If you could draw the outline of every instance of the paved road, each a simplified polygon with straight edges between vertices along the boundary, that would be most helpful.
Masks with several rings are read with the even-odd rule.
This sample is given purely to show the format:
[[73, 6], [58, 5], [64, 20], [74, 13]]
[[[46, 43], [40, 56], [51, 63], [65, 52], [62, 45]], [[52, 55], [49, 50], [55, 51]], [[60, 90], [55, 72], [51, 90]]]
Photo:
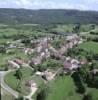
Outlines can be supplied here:
[[18, 92], [17, 92], [8, 86], [4, 81], [4, 79], [5, 75], [13, 71], [14, 71], [13, 69], [12, 71], [10, 70], [8, 71], [0, 71], [0, 81], [1, 87], [5, 89], [6, 91], [10, 93], [17, 98], [18, 98]]
[[[11, 72], [16, 71], [14, 70], [11, 70], [7, 71], [0, 71], [0, 84], [3, 89], [4, 87], [4, 89], [15, 97], [18, 98], [19, 93], [8, 86], [4, 81], [4, 79], [5, 75]], [[34, 69], [28, 66], [28, 68], [30, 68], [31, 70], [35, 70]]]

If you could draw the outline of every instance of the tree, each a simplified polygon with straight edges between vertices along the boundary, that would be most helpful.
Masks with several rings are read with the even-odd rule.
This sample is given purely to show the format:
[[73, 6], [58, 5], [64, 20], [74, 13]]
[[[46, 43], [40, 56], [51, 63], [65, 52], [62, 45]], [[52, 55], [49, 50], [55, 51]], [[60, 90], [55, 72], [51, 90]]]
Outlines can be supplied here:
[[92, 94], [89, 93], [89, 94], [84, 95], [83, 100], [94, 100], [92, 98]]
[[22, 78], [22, 74], [21, 69], [20, 67], [17, 71], [16, 69], [15, 77], [16, 75], [17, 79], [21, 80]]
[[86, 89], [79, 74], [78, 72], [74, 72], [72, 75], [72, 77], [76, 86], [76, 90], [77, 92], [82, 94], [85, 93]]
[[14, 100], [24, 100], [24, 97], [22, 95], [18, 95], [20, 96], [16, 99]]
[[80, 30], [81, 25], [79, 24], [78, 24], [73, 28], [73, 32], [78, 33]]
[[64, 67], [63, 66], [62, 62], [61, 62], [57, 60], [52, 59], [48, 59], [46, 60], [41, 64], [37, 65], [35, 68], [36, 70], [43, 71], [47, 69], [48, 68], [52, 68], [53, 69], [62, 67], [60, 68]]
[[49, 91], [48, 87], [45, 87], [42, 89], [41, 90], [37, 95], [36, 100], [46, 100], [47, 94], [48, 96], [48, 91]]
[[95, 29], [95, 25], [93, 24], [90, 26], [92, 31], [93, 30]]
[[82, 68], [78, 68], [78, 73], [80, 76], [83, 82], [86, 82], [87, 74], [88, 74], [88, 70], [87, 65], [83, 65], [83, 66], [80, 67]]
[[90, 62], [92, 62], [94, 53], [91, 51], [89, 52], [87, 52], [86, 59]]
[[0, 47], [0, 53], [4, 54], [5, 52], [6, 54], [6, 50], [5, 45], [4, 47]]

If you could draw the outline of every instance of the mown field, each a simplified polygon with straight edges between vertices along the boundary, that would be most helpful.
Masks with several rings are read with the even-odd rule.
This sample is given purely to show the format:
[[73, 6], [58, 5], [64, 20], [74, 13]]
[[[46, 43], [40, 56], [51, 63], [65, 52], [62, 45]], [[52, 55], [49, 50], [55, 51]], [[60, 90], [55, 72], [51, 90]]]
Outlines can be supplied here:
[[27, 38], [32, 38], [30, 37], [35, 38], [36, 38], [44, 36], [47, 34], [44, 27], [40, 25], [36, 25], [35, 23], [35, 25], [31, 24], [26, 24], [22, 25], [12, 25], [14, 26], [10, 25], [0, 25], [0, 44], [6, 43], [6, 42], [20, 39]]
[[94, 54], [98, 54], [98, 43], [96, 42], [89, 41], [91, 42], [86, 42], [79, 45], [79, 47], [85, 50], [91, 52], [89, 51], [96, 53]]

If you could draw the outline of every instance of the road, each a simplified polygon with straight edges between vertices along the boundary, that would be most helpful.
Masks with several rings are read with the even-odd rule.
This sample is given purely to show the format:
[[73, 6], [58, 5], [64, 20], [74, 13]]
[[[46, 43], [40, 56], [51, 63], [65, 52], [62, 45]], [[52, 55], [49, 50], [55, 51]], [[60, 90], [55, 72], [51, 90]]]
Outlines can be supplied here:
[[29, 100], [33, 100], [32, 97], [34, 95], [38, 88], [37, 87], [33, 87], [31, 88], [31, 92], [28, 96], [24, 96], [24, 98], [27, 98]]
[[[4, 81], [5, 76], [9, 73], [14, 71], [16, 70], [10, 70], [8, 71], [0, 71], [0, 83], [1, 87], [11, 94], [16, 98], [18, 98], [19, 94], [19, 93], [8, 86]], [[28, 97], [30, 98], [32, 93], [33, 95], [35, 93], [37, 89], [33, 88], [35, 89], [33, 90], [32, 91]], [[28, 66], [28, 68], [30, 68], [31, 70], [35, 70], [34, 69]], [[24, 97], [25, 97], [25, 96], [24, 95]]]
[[3, 88], [8, 92], [17, 98], [18, 98], [19, 93], [14, 90], [7, 85], [4, 81], [4, 79], [5, 75], [15, 70], [10, 70], [8, 71], [0, 71], [0, 83], [2, 88]]

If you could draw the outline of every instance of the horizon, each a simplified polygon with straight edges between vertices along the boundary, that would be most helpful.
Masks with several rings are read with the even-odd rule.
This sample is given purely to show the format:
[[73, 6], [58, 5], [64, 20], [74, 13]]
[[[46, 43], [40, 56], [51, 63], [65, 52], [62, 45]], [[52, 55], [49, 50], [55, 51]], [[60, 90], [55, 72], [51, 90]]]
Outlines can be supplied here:
[[55, 9], [57, 8], [55, 8], [51, 9], [53, 8], [48, 9], [50, 8], [45, 8], [37, 9], [33, 9], [21, 8], [2, 8], [4, 7], [0, 8], [1, 9], [8, 9], [21, 10], [29, 10], [33, 11], [46, 10], [67, 10], [80, 11], [84, 12], [87, 11], [94, 12], [92, 11], [97, 12], [98, 12], [97, 10], [87, 10], [75, 9], [70, 9], [64, 8], [66, 9], [60, 8]]
[[73, 10], [88, 11], [98, 11], [98, 0], [73, 0], [75, 1], [71, 0], [65, 0], [67, 1], [63, 0], [58, 1], [60, 0], [13, 0], [15, 1], [7, 0], [0, 0], [0, 8], [3, 8], [12, 9], [10, 8], [15, 9], [25, 9], [34, 10], [49, 9], [58, 9]]

